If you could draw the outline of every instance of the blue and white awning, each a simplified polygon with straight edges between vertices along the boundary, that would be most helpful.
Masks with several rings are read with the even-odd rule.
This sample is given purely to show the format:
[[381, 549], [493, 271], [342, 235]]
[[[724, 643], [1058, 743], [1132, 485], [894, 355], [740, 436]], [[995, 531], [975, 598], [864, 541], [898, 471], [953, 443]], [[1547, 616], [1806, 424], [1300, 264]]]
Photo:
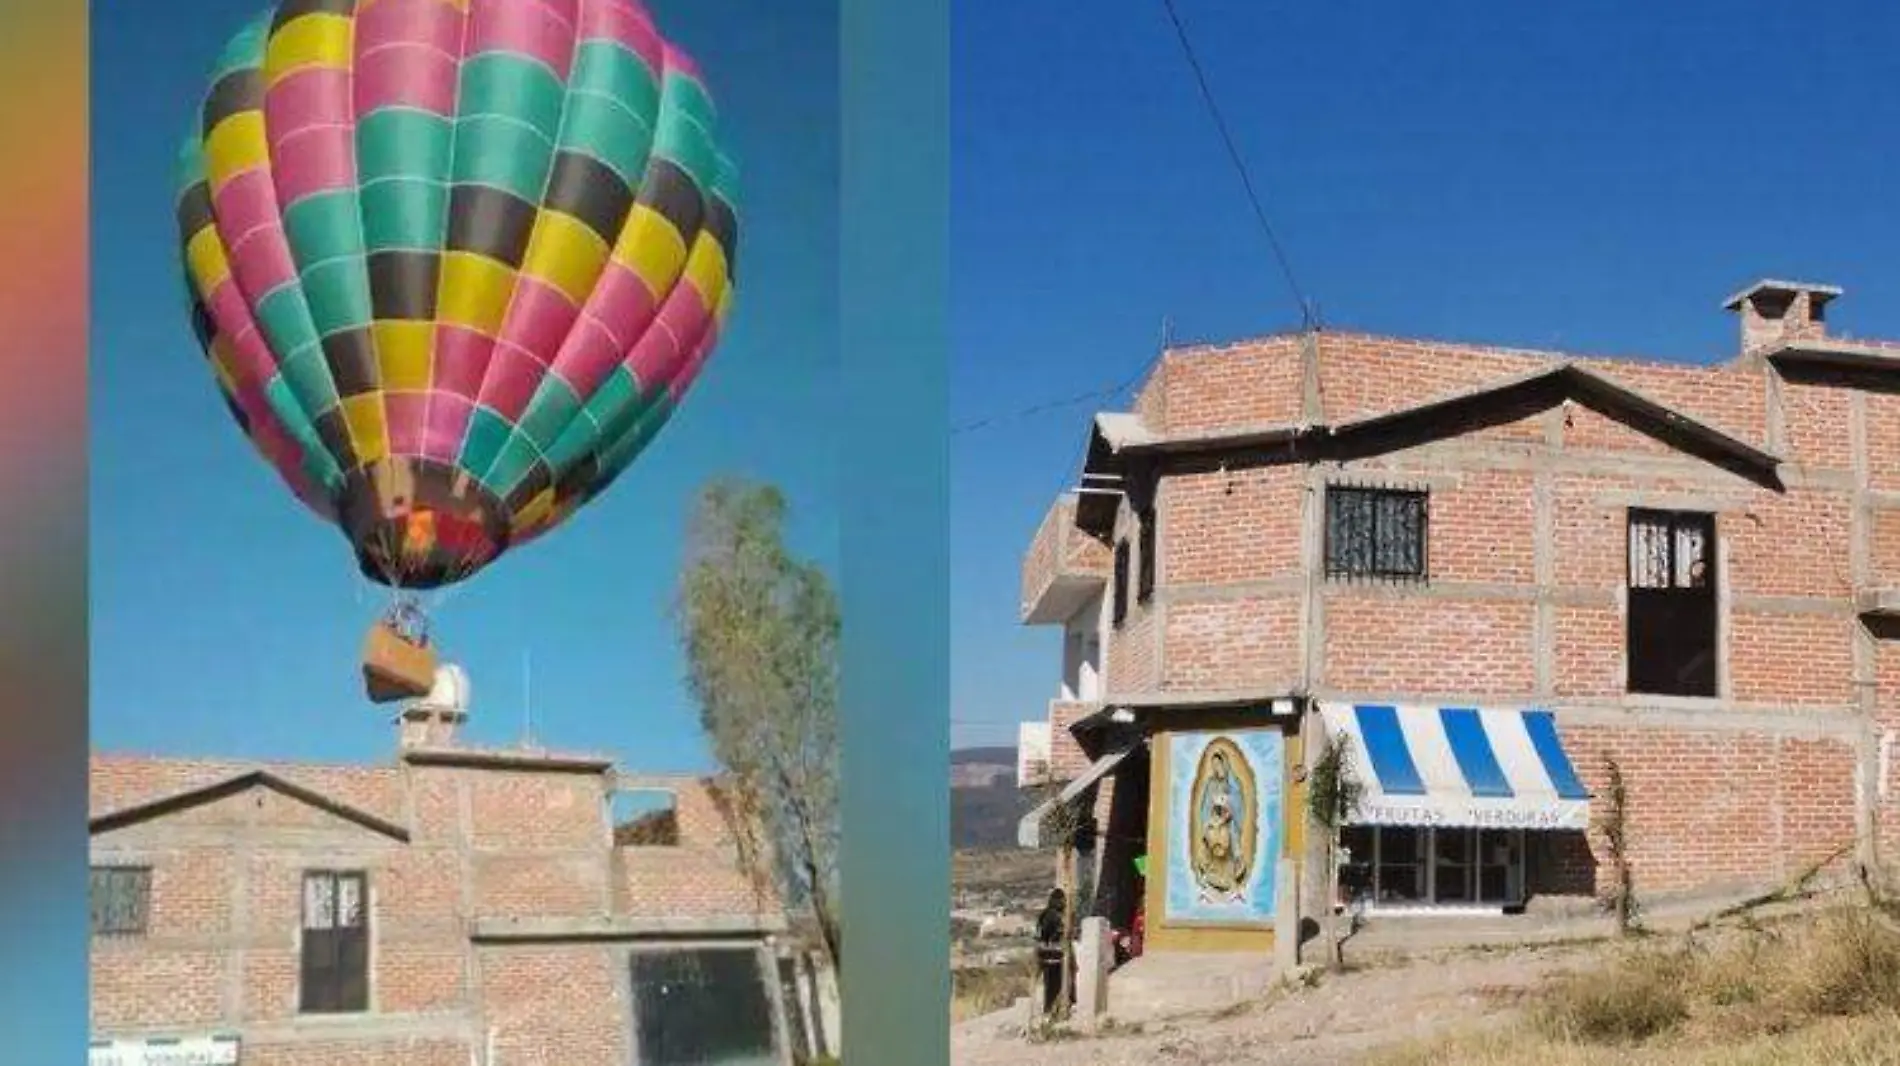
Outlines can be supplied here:
[[1564, 751], [1550, 711], [1505, 710], [1340, 703], [1320, 707], [1329, 734], [1348, 736], [1348, 765], [1364, 789], [1353, 823], [1367, 825], [1475, 827], [1541, 829], [1586, 829], [1589, 823], [1589, 795]]

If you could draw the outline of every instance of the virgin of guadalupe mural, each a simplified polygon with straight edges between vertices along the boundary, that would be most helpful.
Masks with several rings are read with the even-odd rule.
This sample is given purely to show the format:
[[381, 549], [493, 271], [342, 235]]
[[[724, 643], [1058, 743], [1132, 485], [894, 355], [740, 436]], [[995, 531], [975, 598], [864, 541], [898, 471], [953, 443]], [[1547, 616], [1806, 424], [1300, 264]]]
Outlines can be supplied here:
[[1188, 839], [1190, 847], [1189, 865], [1201, 901], [1205, 903], [1245, 903], [1258, 853], [1257, 783], [1248, 760], [1228, 737], [1210, 739], [1201, 756], [1192, 787]]
[[1166, 858], [1159, 875], [1163, 886], [1162, 922], [1208, 923], [1229, 927], [1268, 926], [1275, 920], [1277, 866], [1283, 831], [1284, 739], [1277, 729], [1241, 729], [1232, 731], [1180, 732], [1168, 739]]

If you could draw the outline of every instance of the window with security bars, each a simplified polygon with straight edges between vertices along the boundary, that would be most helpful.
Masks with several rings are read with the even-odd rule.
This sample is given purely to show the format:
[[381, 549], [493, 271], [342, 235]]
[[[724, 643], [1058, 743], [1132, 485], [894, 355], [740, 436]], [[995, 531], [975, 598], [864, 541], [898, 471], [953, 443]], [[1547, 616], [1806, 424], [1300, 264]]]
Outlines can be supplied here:
[[312, 871], [305, 874], [303, 884], [301, 959], [301, 1011], [305, 1013], [354, 1013], [368, 1010], [368, 939], [369, 925], [366, 875], [359, 871]]
[[1329, 485], [1326, 491], [1325, 568], [1328, 578], [1361, 578], [1400, 581], [1424, 581], [1427, 577], [1428, 493], [1418, 490]]
[[1117, 542], [1113, 558], [1113, 585], [1112, 624], [1116, 627], [1120, 627], [1127, 617], [1128, 609], [1130, 554], [1128, 543], [1125, 539]]
[[151, 870], [145, 867], [93, 867], [90, 871], [90, 919], [92, 936], [142, 936], [148, 931], [151, 896]]
[[651, 1066], [699, 1066], [703, 1064], [762, 1064], [780, 1062], [772, 990], [778, 984], [770, 979], [759, 952], [751, 949], [707, 948], [632, 952], [630, 959], [637, 1062]]
[[1154, 509], [1149, 507], [1142, 510], [1139, 516], [1139, 563], [1137, 587], [1137, 602], [1143, 604], [1151, 602], [1155, 586], [1158, 563], [1156, 556], [1156, 519]]
[[1718, 619], [1714, 516], [1705, 513], [1631, 509], [1628, 524], [1628, 605], [1627, 650], [1629, 692], [1657, 695], [1716, 696]]

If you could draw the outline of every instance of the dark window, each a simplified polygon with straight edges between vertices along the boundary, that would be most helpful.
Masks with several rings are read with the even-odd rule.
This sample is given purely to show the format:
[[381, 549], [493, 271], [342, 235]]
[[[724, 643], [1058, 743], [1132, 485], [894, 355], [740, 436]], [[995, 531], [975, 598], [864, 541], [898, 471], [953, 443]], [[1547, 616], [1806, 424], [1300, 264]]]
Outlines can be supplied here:
[[1139, 518], [1139, 564], [1137, 602], [1145, 604], [1151, 601], [1156, 581], [1157, 567], [1156, 548], [1156, 518], [1154, 510], [1150, 507], [1142, 511]]
[[1629, 613], [1627, 631], [1628, 689], [1637, 693], [1692, 696], [1716, 696], [1717, 683], [1717, 608], [1713, 516], [1707, 514], [1631, 509], [1628, 527], [1628, 577]]
[[757, 951], [741, 949], [635, 951], [630, 958], [638, 1052], [635, 1061], [652, 1066], [696, 1066], [703, 1063], [776, 1062], [777, 1043], [767, 975]]
[[301, 1010], [306, 1013], [359, 1013], [368, 1009], [368, 904], [365, 875], [360, 872], [313, 871], [304, 876], [301, 963]]
[[1328, 577], [1361, 577], [1394, 580], [1425, 580], [1427, 571], [1428, 506], [1425, 491], [1329, 486], [1326, 492], [1325, 562]]
[[151, 891], [150, 869], [143, 867], [92, 867], [90, 873], [91, 933], [96, 936], [143, 936], [148, 931]]
[[1129, 546], [1126, 540], [1118, 541], [1114, 553], [1113, 606], [1112, 625], [1121, 626], [1127, 615], [1128, 608]]

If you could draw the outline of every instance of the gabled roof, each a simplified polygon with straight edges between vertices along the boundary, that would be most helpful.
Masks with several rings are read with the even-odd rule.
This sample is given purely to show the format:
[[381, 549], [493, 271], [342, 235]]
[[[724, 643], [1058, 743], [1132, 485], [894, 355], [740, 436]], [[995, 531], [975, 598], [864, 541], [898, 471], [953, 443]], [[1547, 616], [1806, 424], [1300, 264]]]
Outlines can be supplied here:
[[[1125, 459], [1152, 456], [1216, 455], [1282, 447], [1301, 460], [1358, 458], [1461, 435], [1486, 426], [1508, 423], [1572, 400], [1675, 448], [1778, 492], [1780, 458], [1575, 362], [1563, 361], [1403, 408], [1335, 423], [1282, 423], [1170, 436], [1153, 432], [1131, 415], [1097, 416], [1083, 474], [1085, 489], [1092, 480], [1110, 490], [1119, 483]], [[1113, 507], [1078, 508], [1077, 523], [1097, 534], [1104, 514], [1112, 525]]]
[[406, 843], [411, 837], [408, 829], [362, 809], [292, 782], [266, 769], [255, 769], [95, 816], [89, 821], [89, 832], [94, 834], [119, 829], [261, 787], [269, 789], [367, 829]]

